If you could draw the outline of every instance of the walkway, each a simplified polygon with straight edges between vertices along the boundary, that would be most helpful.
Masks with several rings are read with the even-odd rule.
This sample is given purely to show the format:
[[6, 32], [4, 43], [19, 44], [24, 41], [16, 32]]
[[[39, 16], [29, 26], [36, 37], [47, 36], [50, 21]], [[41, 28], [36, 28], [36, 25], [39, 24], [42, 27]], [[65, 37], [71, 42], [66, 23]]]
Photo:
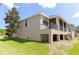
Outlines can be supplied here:
[[51, 44], [49, 44], [50, 52], [49, 54], [58, 55], [62, 55], [67, 54], [67, 52], [66, 54], [67, 50], [74, 46], [74, 44], [78, 43], [78, 40], [63, 40], [59, 42], [55, 42]]

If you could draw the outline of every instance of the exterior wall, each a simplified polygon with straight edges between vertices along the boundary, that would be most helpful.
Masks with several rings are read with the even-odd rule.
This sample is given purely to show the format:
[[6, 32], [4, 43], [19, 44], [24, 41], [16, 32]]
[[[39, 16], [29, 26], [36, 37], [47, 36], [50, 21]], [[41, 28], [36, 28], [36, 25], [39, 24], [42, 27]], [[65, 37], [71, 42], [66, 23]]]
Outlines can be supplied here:
[[25, 38], [25, 31], [26, 33], [25, 29], [26, 29], [25, 25], [25, 21], [21, 21], [23, 22], [20, 22], [19, 27], [16, 32], [16, 37], [21, 38]]
[[[47, 26], [43, 25], [43, 20], [47, 21], [49, 24], [49, 19], [43, 16], [41, 16], [40, 23], [40, 29], [43, 30], [49, 28]], [[48, 26], [49, 26], [49, 25], [48, 24]]]
[[31, 39], [40, 41], [40, 33], [39, 35], [40, 31], [40, 16], [38, 15], [29, 19], [27, 19], [28, 21], [27, 22], [27, 26], [26, 30], [27, 32], [25, 33], [29, 33], [25, 36], [28, 37]]
[[51, 29], [51, 33], [54, 34], [72, 34], [70, 32], [66, 32], [55, 30]]
[[[19, 29], [17, 29], [16, 37], [30, 40], [34, 40], [41, 41], [41, 37], [40, 34], [48, 34], [49, 36], [49, 42], [53, 42], [53, 34], [59, 34], [57, 35], [61, 34], [65, 34], [63, 35], [67, 34], [71, 34], [71, 32], [67, 31], [68, 32], [58, 30], [61, 29], [58, 27], [60, 29], [56, 30], [52, 29], [49, 29], [49, 25], [48, 23], [48, 27], [44, 25], [43, 24], [43, 20], [46, 20], [49, 24], [49, 19], [48, 18], [41, 15], [37, 15], [33, 17], [27, 19], [27, 27], [25, 26], [26, 20], [24, 20], [20, 22], [20, 26]], [[57, 17], [56, 21], [57, 23], [55, 24], [59, 25], [59, 23], [57, 22], [59, 22]], [[60, 36], [56, 37], [59, 38], [59, 37]], [[68, 27], [68, 26], [67, 25], [67, 27]], [[63, 26], [63, 28], [64, 28], [64, 27]], [[67, 29], [68, 31], [68, 28]], [[73, 35], [74, 37], [74, 34]]]
[[79, 36], [79, 27], [78, 25], [75, 29], [75, 36]]
[[31, 40], [29, 39], [33, 40], [31, 39], [35, 40], [40, 41], [40, 33], [39, 35], [40, 31], [40, 16], [39, 15], [28, 19], [27, 20], [27, 27], [25, 27], [25, 21], [23, 21], [20, 23], [20, 27], [17, 31], [16, 36], [20, 38], [27, 39]]
[[44, 25], [43, 27], [43, 20], [44, 20], [48, 21], [49, 20], [45, 17], [38, 15], [37, 16], [27, 19], [27, 28], [25, 25], [26, 21], [25, 20], [20, 22], [20, 23], [19, 27], [20, 25], [19, 29], [17, 29], [16, 37], [30, 40], [34, 40], [41, 41], [41, 37], [40, 34], [48, 34], [49, 35], [51, 31], [49, 30], [51, 29], [47, 29]]
[[[48, 34], [49, 38], [48, 42], [50, 42], [51, 44], [52, 40], [51, 42], [52, 38], [51, 33], [51, 29], [49, 29], [49, 19], [43, 16], [41, 16], [40, 23], [40, 34]], [[47, 21], [48, 22], [48, 26], [43, 25], [43, 20]], [[41, 37], [40, 38], [41, 40]]]

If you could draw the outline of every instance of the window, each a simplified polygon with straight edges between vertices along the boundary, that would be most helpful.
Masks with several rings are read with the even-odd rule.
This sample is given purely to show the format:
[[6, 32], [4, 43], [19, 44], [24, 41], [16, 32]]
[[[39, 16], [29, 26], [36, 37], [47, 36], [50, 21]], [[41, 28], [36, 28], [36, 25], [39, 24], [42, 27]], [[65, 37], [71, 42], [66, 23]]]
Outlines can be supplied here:
[[48, 26], [48, 22], [44, 20], [43, 19], [43, 24], [47, 26]]

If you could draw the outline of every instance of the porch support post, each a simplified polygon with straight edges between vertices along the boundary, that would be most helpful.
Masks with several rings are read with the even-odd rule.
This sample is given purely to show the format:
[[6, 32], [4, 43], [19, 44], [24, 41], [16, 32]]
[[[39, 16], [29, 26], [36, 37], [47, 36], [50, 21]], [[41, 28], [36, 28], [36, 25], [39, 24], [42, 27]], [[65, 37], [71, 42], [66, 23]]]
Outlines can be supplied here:
[[68, 24], [66, 24], [66, 32], [68, 32], [68, 28], [69, 30], [68, 25]]
[[57, 17], [56, 16], [56, 21], [57, 29], [60, 30], [59, 18]]
[[53, 34], [49, 34], [49, 42], [52, 43], [53, 43]]
[[63, 40], [65, 40], [65, 35], [63, 33]]
[[60, 34], [57, 34], [57, 40], [60, 41]]
[[64, 20], [63, 23], [63, 32], [65, 30], [64, 27]]

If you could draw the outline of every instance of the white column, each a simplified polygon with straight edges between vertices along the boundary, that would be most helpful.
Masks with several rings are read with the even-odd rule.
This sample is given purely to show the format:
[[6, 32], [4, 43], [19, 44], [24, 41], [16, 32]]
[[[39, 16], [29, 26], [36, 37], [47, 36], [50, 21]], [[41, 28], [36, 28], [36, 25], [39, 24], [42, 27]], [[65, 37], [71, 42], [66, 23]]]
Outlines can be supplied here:
[[63, 40], [65, 40], [65, 35], [63, 33]]
[[49, 42], [52, 43], [53, 43], [53, 34], [50, 33], [49, 36]]
[[63, 22], [63, 32], [64, 30], [64, 20]]
[[56, 18], [56, 24], [59, 31], [60, 29], [59, 18], [57, 16]]
[[57, 40], [60, 41], [60, 34], [57, 34]]
[[68, 24], [66, 24], [66, 30], [68, 33]]

